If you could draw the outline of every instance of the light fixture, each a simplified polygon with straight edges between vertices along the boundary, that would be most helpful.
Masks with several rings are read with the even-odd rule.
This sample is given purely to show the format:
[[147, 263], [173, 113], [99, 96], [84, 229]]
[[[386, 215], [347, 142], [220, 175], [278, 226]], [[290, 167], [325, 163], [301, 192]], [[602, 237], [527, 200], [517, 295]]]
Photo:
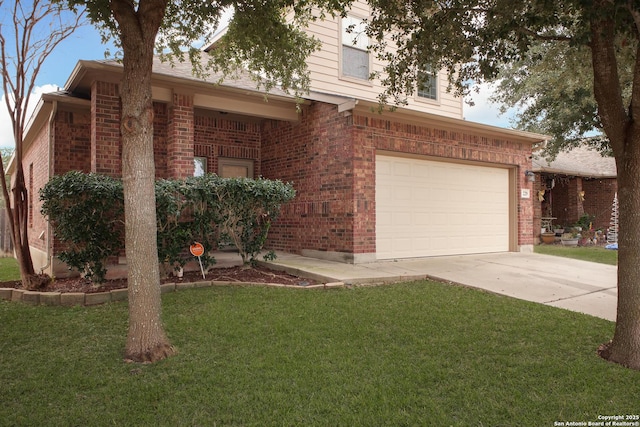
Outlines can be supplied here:
[[528, 182], [535, 182], [535, 176], [534, 172], [530, 170], [526, 170], [524, 173], [525, 176]]

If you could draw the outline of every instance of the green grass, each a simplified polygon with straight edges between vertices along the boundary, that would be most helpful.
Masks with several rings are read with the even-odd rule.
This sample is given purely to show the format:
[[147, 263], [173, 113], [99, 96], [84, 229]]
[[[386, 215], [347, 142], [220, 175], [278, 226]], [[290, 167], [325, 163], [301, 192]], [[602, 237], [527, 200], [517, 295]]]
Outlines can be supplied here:
[[588, 261], [613, 265], [617, 265], [617, 257], [618, 255], [616, 250], [609, 250], [599, 246], [587, 246], [573, 247], [558, 245], [550, 245], [543, 244], [534, 246], [534, 252], [542, 254], [566, 257]]
[[115, 303], [93, 307], [36, 307], [0, 301], [0, 425], [308, 426], [475, 426], [553, 425], [554, 421], [596, 421], [599, 414], [637, 414], [640, 391], [640, 373], [606, 362], [595, 355], [596, 346], [611, 339], [614, 323], [593, 317], [464, 288], [426, 281], [405, 284], [324, 291], [253, 287], [203, 288], [163, 295], [163, 317], [169, 337], [180, 353], [154, 365], [125, 364], [121, 361], [127, 326], [127, 304]]
[[0, 282], [16, 280], [20, 280], [20, 271], [16, 259], [12, 257], [7, 257], [1, 258], [0, 256]]

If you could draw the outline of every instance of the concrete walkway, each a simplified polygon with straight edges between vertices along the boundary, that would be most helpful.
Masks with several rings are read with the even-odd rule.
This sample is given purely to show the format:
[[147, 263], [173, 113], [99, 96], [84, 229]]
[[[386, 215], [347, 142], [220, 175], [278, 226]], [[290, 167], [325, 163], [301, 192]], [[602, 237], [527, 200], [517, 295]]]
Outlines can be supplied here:
[[588, 314], [615, 322], [617, 299], [617, 267], [613, 266], [559, 257], [528, 253], [505, 253], [436, 257], [377, 262], [357, 265], [334, 262], [284, 253], [278, 253], [278, 259], [269, 263], [272, 267], [327, 282], [343, 282], [347, 284], [393, 282], [429, 278], [482, 289], [499, 294]]

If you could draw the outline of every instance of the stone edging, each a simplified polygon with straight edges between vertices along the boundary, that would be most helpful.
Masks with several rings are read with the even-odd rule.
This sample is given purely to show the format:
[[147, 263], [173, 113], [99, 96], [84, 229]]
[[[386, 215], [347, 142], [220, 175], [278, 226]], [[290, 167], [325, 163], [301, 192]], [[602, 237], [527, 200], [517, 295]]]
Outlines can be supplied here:
[[[127, 288], [112, 290], [108, 292], [84, 293], [62, 292], [49, 292], [29, 291], [21, 289], [9, 288], [0, 288], [0, 300], [18, 301], [32, 305], [61, 306], [89, 306], [118, 301], [126, 301], [128, 298], [128, 292]], [[189, 282], [167, 283], [160, 285], [161, 293], [166, 293], [193, 288], [197, 288], [217, 286], [263, 286], [280, 287], [300, 289], [326, 289], [346, 286], [343, 282], [339, 282], [305, 286], [288, 285], [268, 283], [213, 281], [202, 281], [198, 282]]]

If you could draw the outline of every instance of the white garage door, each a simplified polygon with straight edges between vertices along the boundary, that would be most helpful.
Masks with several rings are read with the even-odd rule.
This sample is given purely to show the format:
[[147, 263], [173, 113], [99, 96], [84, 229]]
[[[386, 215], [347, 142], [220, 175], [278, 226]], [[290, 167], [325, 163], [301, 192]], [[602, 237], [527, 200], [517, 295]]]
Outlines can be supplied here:
[[377, 155], [376, 160], [376, 242], [378, 259], [385, 259], [509, 251], [509, 173], [507, 169]]

